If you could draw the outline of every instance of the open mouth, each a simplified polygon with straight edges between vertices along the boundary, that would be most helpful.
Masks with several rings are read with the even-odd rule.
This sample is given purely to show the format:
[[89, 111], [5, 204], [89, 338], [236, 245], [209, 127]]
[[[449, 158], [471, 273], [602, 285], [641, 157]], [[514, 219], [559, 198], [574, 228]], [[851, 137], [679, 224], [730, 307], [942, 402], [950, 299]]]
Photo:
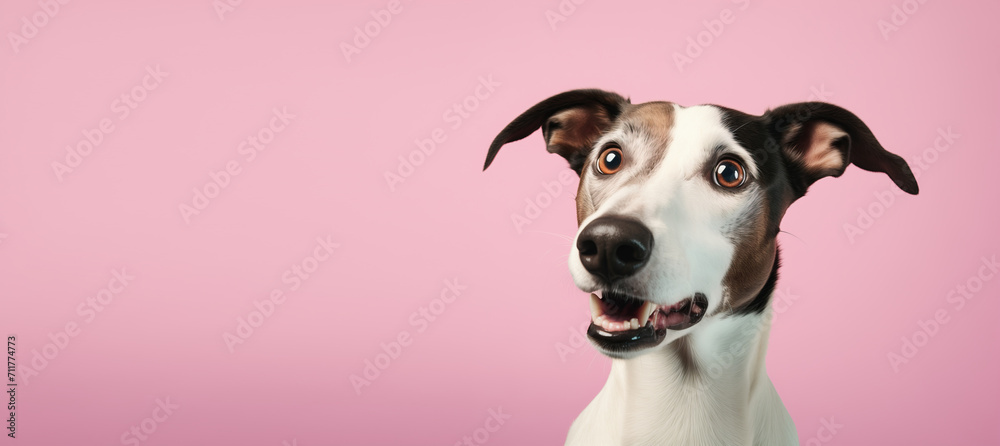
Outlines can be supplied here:
[[625, 294], [606, 290], [601, 296], [591, 293], [592, 322], [588, 330], [588, 335], [595, 344], [610, 356], [617, 356], [655, 346], [662, 342], [668, 330], [684, 330], [700, 322], [708, 305], [707, 297], [703, 293], [698, 293], [673, 305], [665, 306]]

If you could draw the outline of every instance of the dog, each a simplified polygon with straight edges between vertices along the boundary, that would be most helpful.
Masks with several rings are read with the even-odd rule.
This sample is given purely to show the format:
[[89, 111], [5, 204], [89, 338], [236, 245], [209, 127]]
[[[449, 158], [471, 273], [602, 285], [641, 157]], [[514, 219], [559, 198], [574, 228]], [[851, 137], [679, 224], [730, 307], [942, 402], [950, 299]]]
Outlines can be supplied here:
[[492, 140], [483, 169], [488, 168], [503, 145], [525, 138], [540, 128], [548, 151], [562, 156], [580, 177], [576, 200], [578, 230], [570, 250], [569, 269], [577, 287], [590, 294], [592, 321], [587, 334], [592, 345], [614, 360], [607, 383], [569, 428], [566, 445], [798, 445], [796, 427], [764, 370], [771, 315], [770, 301], [778, 277], [779, 247], [776, 239], [785, 210], [820, 178], [840, 176], [850, 163], [866, 171], [883, 172], [904, 192], [918, 194], [918, 184], [905, 160], [885, 150], [863, 121], [848, 110], [822, 101], [783, 105], [756, 116], [717, 105], [682, 106], [665, 101], [636, 104], [614, 92], [589, 89], [564, 92], [541, 101], [514, 119]]

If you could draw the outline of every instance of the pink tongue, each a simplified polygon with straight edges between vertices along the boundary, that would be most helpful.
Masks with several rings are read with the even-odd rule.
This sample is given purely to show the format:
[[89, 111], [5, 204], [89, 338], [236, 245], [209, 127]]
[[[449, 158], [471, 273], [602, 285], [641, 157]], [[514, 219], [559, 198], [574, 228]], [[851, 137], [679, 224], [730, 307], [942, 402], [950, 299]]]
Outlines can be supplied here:
[[688, 315], [676, 312], [672, 312], [667, 314], [664, 320], [663, 325], [667, 326], [667, 327], [679, 324], [685, 321]]

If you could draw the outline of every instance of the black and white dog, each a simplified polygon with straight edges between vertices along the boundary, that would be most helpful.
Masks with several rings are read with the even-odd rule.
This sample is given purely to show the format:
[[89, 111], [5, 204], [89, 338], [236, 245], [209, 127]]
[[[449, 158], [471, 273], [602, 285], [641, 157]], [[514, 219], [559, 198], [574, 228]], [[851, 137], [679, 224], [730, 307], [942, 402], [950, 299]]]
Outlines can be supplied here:
[[888, 175], [905, 193], [916, 194], [919, 188], [905, 160], [883, 148], [867, 126], [855, 114], [832, 104], [813, 102], [785, 105], [756, 116], [714, 105], [686, 107], [667, 102], [633, 103], [617, 94], [600, 90], [574, 90], [551, 97], [526, 110], [501, 131], [490, 147], [485, 166], [489, 166], [503, 145], [525, 138], [541, 127], [548, 151], [563, 156], [580, 177], [576, 200], [579, 229], [570, 252], [569, 267], [577, 287], [590, 294], [592, 321], [587, 335], [596, 348], [614, 360], [607, 384], [572, 424], [566, 443], [574, 445], [798, 445], [795, 427], [766, 373], [765, 360], [771, 316], [770, 299], [778, 276], [779, 254], [776, 238], [785, 211], [818, 178], [840, 176], [849, 164]]

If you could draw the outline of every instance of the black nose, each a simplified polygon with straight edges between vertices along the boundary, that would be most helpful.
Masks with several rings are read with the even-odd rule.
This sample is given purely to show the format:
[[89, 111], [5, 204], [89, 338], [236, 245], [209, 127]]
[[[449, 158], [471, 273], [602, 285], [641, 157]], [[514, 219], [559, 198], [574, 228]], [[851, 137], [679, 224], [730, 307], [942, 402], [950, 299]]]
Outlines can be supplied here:
[[619, 217], [609, 216], [598, 218], [589, 223], [578, 236], [577, 246], [582, 264], [590, 273], [603, 278], [609, 282], [632, 275], [646, 263], [650, 255], [653, 242], [652, 233], [642, 224], [636, 221]]

